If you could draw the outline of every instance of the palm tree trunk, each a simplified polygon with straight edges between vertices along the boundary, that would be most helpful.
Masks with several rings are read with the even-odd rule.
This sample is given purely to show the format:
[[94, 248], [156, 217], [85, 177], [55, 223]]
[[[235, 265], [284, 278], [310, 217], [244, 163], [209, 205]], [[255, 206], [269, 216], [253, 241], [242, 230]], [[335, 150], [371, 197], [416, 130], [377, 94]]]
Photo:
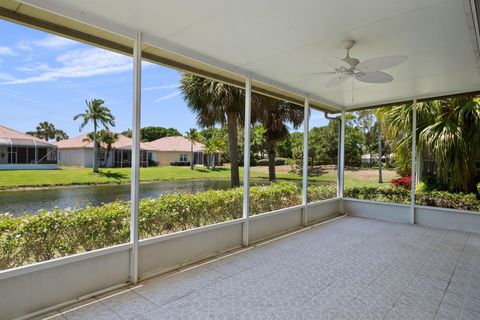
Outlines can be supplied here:
[[106, 150], [105, 161], [104, 165], [102, 166], [107, 167], [108, 165], [109, 155], [111, 151], [111, 147], [112, 146], [108, 145]]
[[231, 187], [238, 187], [240, 184], [239, 172], [238, 159], [238, 150], [237, 145], [238, 147], [237, 128], [237, 112], [227, 112], [227, 121], [228, 133], [229, 147], [231, 170]]
[[96, 132], [97, 134], [97, 125], [96, 121], [94, 121], [94, 125], [93, 140], [93, 172], [97, 173], [99, 171], [98, 168], [98, 150]]
[[267, 141], [268, 164], [269, 168], [269, 179], [270, 181], [274, 181], [276, 180], [275, 163], [275, 142], [273, 141]]
[[194, 170], [194, 158], [193, 143], [194, 143], [192, 139], [191, 142], [191, 157], [190, 166], [191, 170]]

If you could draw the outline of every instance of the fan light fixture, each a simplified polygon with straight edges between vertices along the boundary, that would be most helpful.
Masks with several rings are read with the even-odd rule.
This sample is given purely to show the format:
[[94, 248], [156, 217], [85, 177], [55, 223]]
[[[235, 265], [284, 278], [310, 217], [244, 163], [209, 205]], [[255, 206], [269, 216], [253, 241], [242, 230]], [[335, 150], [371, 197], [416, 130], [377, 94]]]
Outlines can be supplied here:
[[407, 56], [397, 55], [372, 58], [361, 62], [359, 59], [350, 57], [350, 51], [356, 42], [353, 40], [347, 40], [343, 45], [347, 52], [346, 57], [342, 59], [332, 56], [323, 58], [326, 64], [334, 69], [334, 71], [326, 72], [319, 72], [314, 74], [334, 75], [334, 77], [327, 82], [326, 86], [329, 88], [337, 86], [349, 79], [352, 78], [359, 81], [369, 83], [385, 83], [392, 82], [394, 78], [390, 74], [380, 71], [399, 65], [407, 60]]

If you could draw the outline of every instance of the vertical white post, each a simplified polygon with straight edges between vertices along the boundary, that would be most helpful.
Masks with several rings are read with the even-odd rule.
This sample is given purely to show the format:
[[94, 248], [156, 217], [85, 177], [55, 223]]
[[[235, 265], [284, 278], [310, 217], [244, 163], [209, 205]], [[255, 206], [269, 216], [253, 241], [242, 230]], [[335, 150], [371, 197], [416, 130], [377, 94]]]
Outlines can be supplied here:
[[245, 88], [245, 107], [244, 140], [244, 160], [243, 175], [244, 179], [243, 186], [243, 217], [245, 220], [243, 224], [243, 245], [248, 247], [249, 241], [249, 198], [250, 176], [250, 142], [251, 120], [251, 77], [250, 73], [246, 79]]
[[[35, 164], [38, 164], [39, 161], [38, 156], [38, 150], [37, 145], [35, 141], [36, 140], [33, 140], [35, 148]], [[48, 148], [47, 151], [48, 153]]]
[[303, 207], [302, 214], [302, 225], [307, 227], [308, 223], [307, 209], [308, 199], [308, 162], [309, 158], [308, 149], [309, 120], [309, 101], [308, 97], [305, 97], [304, 104], [304, 125], [303, 148], [303, 170], [302, 183], [303, 181], [302, 188], [302, 203]]
[[137, 32], [134, 43], [133, 58], [133, 90], [132, 123], [132, 154], [131, 171], [132, 175], [131, 180], [131, 208], [130, 231], [130, 241], [132, 245], [132, 248], [130, 256], [130, 281], [134, 284], [138, 281], [138, 249], [139, 237], [138, 226], [139, 204], [139, 185], [140, 163], [140, 126], [141, 104], [141, 72], [142, 50], [142, 36], [140, 32]]
[[412, 136], [411, 165], [411, 213], [410, 222], [415, 225], [415, 190], [416, 184], [415, 186], [416, 176], [416, 134], [417, 118], [416, 113], [417, 99], [414, 99], [412, 109]]
[[344, 191], [344, 178], [345, 156], [345, 121], [346, 119], [344, 110], [342, 110], [341, 117], [341, 127], [339, 140], [340, 142], [340, 157], [338, 161], [338, 166], [337, 170], [339, 171], [339, 180], [337, 184], [337, 197], [341, 198], [340, 209], [341, 213], [344, 213], [343, 203]]

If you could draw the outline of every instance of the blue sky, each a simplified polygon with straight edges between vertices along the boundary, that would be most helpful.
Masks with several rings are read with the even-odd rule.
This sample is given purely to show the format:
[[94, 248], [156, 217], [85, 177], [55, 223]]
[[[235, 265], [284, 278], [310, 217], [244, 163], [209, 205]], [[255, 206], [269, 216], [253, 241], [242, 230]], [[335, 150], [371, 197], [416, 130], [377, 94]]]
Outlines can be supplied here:
[[[0, 124], [22, 131], [33, 130], [40, 121], [48, 121], [71, 136], [79, 135], [79, 121], [73, 121], [73, 116], [85, 110], [85, 100], [95, 98], [103, 99], [116, 118], [116, 126], [114, 130], [118, 132], [131, 128], [132, 84], [132, 59], [129, 57], [5, 21], [0, 20], [0, 94]], [[189, 111], [178, 89], [180, 73], [176, 70], [144, 62], [142, 72], [142, 127], [152, 125], [177, 128], [182, 134], [192, 127], [197, 127], [194, 114]], [[313, 125], [324, 125], [325, 120], [320, 112], [313, 112], [311, 121]], [[83, 131], [87, 132], [92, 129], [88, 127]]]

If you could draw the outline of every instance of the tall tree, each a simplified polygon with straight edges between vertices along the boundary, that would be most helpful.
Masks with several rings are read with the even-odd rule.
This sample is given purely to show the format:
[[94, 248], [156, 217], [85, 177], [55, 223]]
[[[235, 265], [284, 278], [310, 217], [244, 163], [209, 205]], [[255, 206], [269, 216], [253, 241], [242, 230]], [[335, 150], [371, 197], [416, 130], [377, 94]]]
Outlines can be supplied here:
[[[480, 97], [472, 95], [461, 96], [417, 103], [417, 126], [416, 130], [417, 140], [417, 153], [425, 157], [431, 156], [435, 161], [437, 182], [447, 187], [450, 191], [474, 193], [480, 195], [477, 185], [480, 181], [479, 169], [476, 160], [480, 159]], [[391, 136], [395, 137], [395, 155], [401, 158], [409, 158], [407, 144], [411, 145], [411, 134], [412, 104], [383, 109], [384, 117]]]
[[69, 137], [63, 130], [57, 129], [56, 128], [54, 138], [57, 142], [63, 140], [69, 139]]
[[207, 168], [209, 168], [210, 164], [214, 169], [215, 167], [215, 161], [214, 156], [215, 154], [220, 152], [224, 147], [224, 142], [221, 138], [217, 137], [213, 137], [205, 141], [205, 145], [204, 150], [207, 156]]
[[49, 140], [54, 138], [56, 130], [54, 125], [53, 124], [46, 121], [44, 121], [39, 123], [39, 125], [37, 125], [35, 133], [37, 137], [41, 138], [46, 141], [50, 141]]
[[155, 126], [148, 126], [140, 129], [140, 133], [141, 139], [142, 141], [147, 142], [153, 141], [164, 137], [175, 136], [181, 136], [181, 133], [177, 130], [173, 128], [167, 128]]
[[194, 170], [194, 145], [196, 142], [200, 142], [202, 137], [199, 131], [196, 131], [198, 130], [194, 128], [190, 128], [185, 134], [185, 137], [190, 141], [191, 145], [191, 157], [190, 166], [191, 170]]
[[296, 129], [301, 125], [304, 119], [304, 111], [303, 107], [296, 105], [277, 99], [266, 96], [257, 95], [256, 99], [251, 101], [254, 101], [252, 109], [252, 121], [261, 123], [265, 130], [266, 150], [267, 148], [269, 171], [269, 180], [272, 181], [276, 180], [275, 162], [276, 150], [276, 146], [277, 142], [287, 138], [289, 134], [289, 130], [287, 124], [291, 124]]
[[377, 128], [375, 120], [376, 120], [374, 115], [372, 111], [368, 110], [363, 110], [356, 113], [355, 123], [363, 132], [365, 139], [365, 143], [366, 151], [369, 155], [369, 162], [371, 166], [373, 163], [373, 154], [376, 142], [377, 134], [376, 136]]
[[[113, 132], [107, 129], [103, 129], [98, 131], [96, 137], [96, 143], [99, 150], [103, 147], [105, 147], [106, 153], [105, 158], [103, 163], [101, 163], [97, 153], [97, 160], [101, 167], [105, 167], [107, 166], [110, 154], [112, 149], [112, 145], [118, 140], [119, 134]], [[94, 132], [89, 132], [85, 141], [94, 142]]]
[[93, 99], [89, 101], [87, 100], [85, 101], [87, 108], [83, 113], [78, 114], [74, 116], [73, 120], [78, 120], [76, 119], [82, 118], [82, 122], [80, 126], [80, 132], [88, 123], [92, 122], [94, 127], [93, 134], [93, 143], [94, 147], [93, 154], [93, 172], [98, 172], [98, 159], [97, 155], [98, 151], [97, 138], [97, 129], [101, 124], [106, 130], [110, 126], [115, 127], [115, 118], [112, 114], [110, 110], [104, 105], [104, 101], [100, 99]]
[[266, 152], [266, 143], [265, 138], [266, 130], [261, 124], [257, 124], [252, 127], [251, 132], [251, 148], [253, 155], [257, 155], [261, 156], [259, 157], [263, 159]]
[[206, 128], [212, 127], [216, 124], [226, 124], [228, 128], [228, 137], [229, 155], [231, 167], [231, 186], [235, 187], [240, 185], [238, 158], [238, 148], [237, 127], [241, 121], [244, 104], [244, 90], [222, 83], [200, 77], [192, 74], [184, 73], [182, 75], [180, 88], [190, 110], [197, 114], [197, 122], [199, 126]]
[[58, 129], [57, 130], [53, 124], [47, 121], [44, 121], [39, 123], [36, 127], [35, 131], [31, 131], [25, 132], [28, 134], [44, 140], [47, 141], [54, 139], [57, 141], [63, 140], [64, 139], [68, 139], [68, 135], [62, 130]]
[[128, 129], [123, 131], [122, 130], [121, 135], [123, 135], [127, 137], [132, 138], [132, 130], [130, 129]]

